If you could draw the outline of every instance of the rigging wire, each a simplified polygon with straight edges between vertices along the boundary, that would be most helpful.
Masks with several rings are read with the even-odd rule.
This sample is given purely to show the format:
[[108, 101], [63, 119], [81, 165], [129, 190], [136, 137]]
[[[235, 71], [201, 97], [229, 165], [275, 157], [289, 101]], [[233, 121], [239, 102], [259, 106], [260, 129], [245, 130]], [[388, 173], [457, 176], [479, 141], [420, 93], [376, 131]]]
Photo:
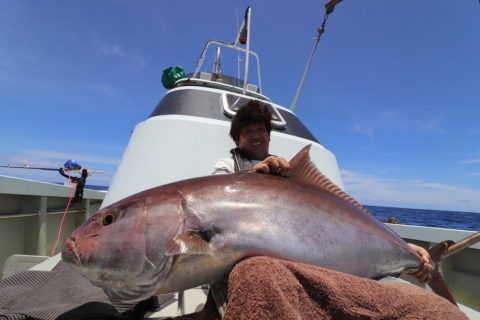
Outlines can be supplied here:
[[[237, 50], [237, 78], [240, 79], [240, 60], [241, 62], [240, 55], [240, 51]], [[236, 10], [236, 30], [239, 30], [238, 11], [238, 7]]]
[[318, 37], [314, 38], [315, 42], [312, 52], [309, 59], [305, 70], [298, 88], [291, 106], [290, 109], [293, 112], [296, 106], [297, 101], [301, 92], [302, 88], [312, 61], [314, 55], [319, 42], [320, 42], [321, 36], [324, 32], [325, 25], [327, 20], [330, 13], [328, 9], [326, 13], [325, 12], [324, 20], [321, 26], [317, 29], [318, 33]]
[[336, 5], [343, 1], [344, 0], [331, 0], [326, 4], [325, 5], [326, 11], [322, 25], [317, 29], [318, 33], [318, 37], [313, 39], [316, 40], [316, 41], [311, 55], [299, 86], [291, 106], [290, 109], [293, 112], [295, 108], [297, 101], [301, 91], [310, 66], [312, 60], [317, 47], [319, 42], [320, 42], [321, 36], [324, 33], [325, 25], [329, 15], [330, 14], [334, 11]]

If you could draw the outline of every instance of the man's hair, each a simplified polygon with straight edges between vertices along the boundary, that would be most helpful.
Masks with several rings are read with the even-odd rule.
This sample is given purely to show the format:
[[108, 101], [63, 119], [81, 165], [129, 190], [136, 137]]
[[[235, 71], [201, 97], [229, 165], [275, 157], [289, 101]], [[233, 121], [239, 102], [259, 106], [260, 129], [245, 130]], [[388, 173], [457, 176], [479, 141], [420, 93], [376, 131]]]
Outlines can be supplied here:
[[259, 101], [252, 99], [247, 103], [239, 108], [232, 120], [230, 132], [230, 135], [234, 141], [239, 141], [240, 137], [240, 133], [243, 128], [247, 126], [254, 125], [265, 125], [269, 135], [272, 129], [271, 121], [272, 119], [272, 114], [268, 108], [267, 105]]

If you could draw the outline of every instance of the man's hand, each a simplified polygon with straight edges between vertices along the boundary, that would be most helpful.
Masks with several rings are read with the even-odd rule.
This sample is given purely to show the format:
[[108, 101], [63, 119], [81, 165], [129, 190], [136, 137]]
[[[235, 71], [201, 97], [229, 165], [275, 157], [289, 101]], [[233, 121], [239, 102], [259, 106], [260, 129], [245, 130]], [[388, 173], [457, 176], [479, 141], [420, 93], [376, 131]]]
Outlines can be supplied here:
[[411, 273], [407, 274], [413, 277], [418, 280], [421, 284], [428, 284], [432, 279], [430, 272], [433, 268], [429, 263], [430, 261], [430, 256], [427, 250], [419, 246], [413, 244], [409, 244], [415, 251], [424, 261], [424, 262], [418, 271]]
[[252, 168], [258, 171], [265, 173], [278, 174], [284, 177], [289, 177], [290, 171], [290, 165], [288, 161], [282, 157], [269, 156], [263, 161]]

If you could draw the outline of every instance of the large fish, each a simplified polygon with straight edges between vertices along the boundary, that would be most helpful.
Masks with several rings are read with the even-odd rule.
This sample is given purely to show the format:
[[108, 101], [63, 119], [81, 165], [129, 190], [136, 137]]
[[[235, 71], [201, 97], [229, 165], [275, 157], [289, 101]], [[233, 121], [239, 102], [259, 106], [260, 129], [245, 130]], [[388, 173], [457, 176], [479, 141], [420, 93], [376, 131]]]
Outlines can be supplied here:
[[371, 279], [400, 275], [418, 270], [423, 261], [404, 241], [319, 172], [309, 157], [309, 145], [291, 160], [291, 178], [285, 178], [267, 174], [245, 173], [211, 176], [186, 180], [150, 189], [131, 196], [102, 209], [71, 234], [65, 243], [67, 247], [62, 254], [62, 259], [81, 274], [103, 288], [111, 298], [131, 301], [141, 300], [157, 294], [181, 291], [216, 280], [229, 272], [238, 261], [250, 256], [263, 255], [305, 263]]

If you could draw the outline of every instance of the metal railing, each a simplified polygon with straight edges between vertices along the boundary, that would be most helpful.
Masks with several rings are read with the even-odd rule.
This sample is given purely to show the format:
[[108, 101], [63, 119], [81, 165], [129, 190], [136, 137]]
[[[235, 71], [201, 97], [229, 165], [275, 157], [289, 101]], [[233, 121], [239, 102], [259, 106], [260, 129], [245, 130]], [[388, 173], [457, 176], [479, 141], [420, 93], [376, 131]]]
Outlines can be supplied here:
[[[15, 218], [35, 217], [36, 217], [40, 216], [40, 212], [33, 212], [29, 213], [25, 213], [11, 214], [0, 215], [0, 219]], [[67, 213], [75, 213], [86, 214], [86, 209], [84, 208], [85, 209], [80, 209], [67, 211]], [[47, 215], [64, 214], [66, 212], [64, 211], [53, 211], [49, 212], [46, 212]]]

